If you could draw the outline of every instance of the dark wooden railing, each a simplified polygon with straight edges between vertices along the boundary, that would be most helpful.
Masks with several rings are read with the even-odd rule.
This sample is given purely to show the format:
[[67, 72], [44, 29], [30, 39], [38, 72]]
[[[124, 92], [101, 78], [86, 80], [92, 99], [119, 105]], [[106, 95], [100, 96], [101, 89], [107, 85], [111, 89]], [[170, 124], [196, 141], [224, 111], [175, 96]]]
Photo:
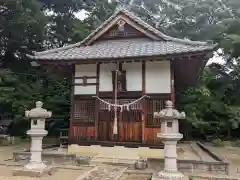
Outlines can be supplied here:
[[10, 114], [3, 113], [5, 114], [0, 114], [0, 138], [5, 139], [10, 137], [11, 135], [11, 131], [14, 119], [12, 115]]
[[70, 130], [66, 129], [59, 129], [60, 135], [59, 137], [60, 145], [61, 148], [66, 146], [67, 144], [68, 146], [68, 131]]
[[13, 115], [12, 114], [4, 113], [2, 114], [0, 114], [0, 121], [5, 120], [13, 120]]

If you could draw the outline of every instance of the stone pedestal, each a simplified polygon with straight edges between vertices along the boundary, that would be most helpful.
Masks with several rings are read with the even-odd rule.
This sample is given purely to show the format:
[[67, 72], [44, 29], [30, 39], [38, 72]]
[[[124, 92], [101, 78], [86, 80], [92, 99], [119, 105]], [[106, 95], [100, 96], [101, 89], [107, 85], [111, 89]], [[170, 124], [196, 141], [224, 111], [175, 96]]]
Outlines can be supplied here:
[[182, 180], [184, 179], [184, 175], [179, 172], [169, 172], [164, 170], [156, 174], [154, 173], [152, 177], [152, 180]]
[[171, 135], [158, 133], [157, 137], [161, 138], [163, 139], [164, 147], [164, 170], [158, 173], [153, 175], [152, 180], [167, 180], [165, 179], [174, 180], [182, 180], [184, 177], [184, 175], [179, 172], [178, 173], [177, 160], [177, 141], [181, 139], [183, 137], [182, 134], [173, 134]]
[[31, 155], [29, 163], [24, 167], [27, 169], [43, 169], [47, 167], [42, 161], [42, 141], [43, 137], [47, 135], [47, 131], [45, 130], [41, 130], [37, 131], [39, 132], [30, 130], [26, 133], [30, 136], [31, 136], [31, 147], [30, 152], [31, 150]]
[[36, 108], [35, 108], [30, 111], [26, 111], [25, 113], [26, 117], [31, 118], [31, 128], [27, 133], [31, 138], [31, 147], [30, 149], [31, 155], [29, 163], [22, 168], [14, 170], [12, 175], [23, 176], [29, 176], [33, 177], [34, 176], [38, 177], [47, 174], [51, 173], [53, 169], [48, 167], [43, 163], [42, 158], [42, 143], [43, 137], [47, 135], [47, 131], [45, 129], [45, 119], [51, 117], [51, 113], [46, 110], [42, 108], [43, 103], [39, 101], [37, 102], [36, 103]]
[[183, 136], [183, 135], [179, 133], [178, 119], [182, 119], [185, 118], [185, 113], [179, 113], [177, 110], [173, 109], [173, 106], [171, 101], [167, 101], [166, 104], [166, 109], [165, 109], [158, 113], [154, 113], [154, 117], [156, 118], [160, 118], [161, 120], [161, 133], [158, 133], [156, 137], [161, 138], [164, 144], [164, 170], [158, 173], [154, 173], [152, 179], [153, 180], [180, 180], [184, 179], [184, 175], [182, 174], [178, 171], [177, 162], [177, 142], [184, 137]]

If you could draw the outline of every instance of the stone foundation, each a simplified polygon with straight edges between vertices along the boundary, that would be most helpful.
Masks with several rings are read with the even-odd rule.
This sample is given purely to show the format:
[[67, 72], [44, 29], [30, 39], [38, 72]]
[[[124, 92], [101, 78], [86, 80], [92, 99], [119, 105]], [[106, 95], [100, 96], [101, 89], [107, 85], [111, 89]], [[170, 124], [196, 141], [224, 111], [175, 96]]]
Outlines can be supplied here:
[[20, 176], [35, 177], [40, 177], [48, 175], [51, 175], [57, 171], [57, 169], [53, 167], [48, 167], [41, 170], [39, 169], [32, 169], [20, 168], [13, 170], [12, 174], [14, 175], [12, 176]]
[[[59, 152], [53, 153], [47, 152], [43, 152], [42, 155], [43, 162], [49, 165], [54, 164], [71, 164], [75, 165], [76, 157], [76, 155], [74, 154], [65, 153]], [[14, 152], [13, 155], [13, 160], [16, 162], [20, 163], [21, 165], [25, 165], [29, 162], [31, 153], [29, 152]]]
[[[45, 164], [50, 165], [57, 164], [64, 165], [62, 164], [69, 165], [76, 165], [99, 164], [104, 164], [124, 166], [133, 169], [139, 169], [136, 166], [136, 162], [142, 158], [132, 157], [127, 158], [121, 157], [111, 156], [107, 153], [102, 156], [98, 155], [92, 157], [81, 155], [83, 156], [78, 156], [74, 153], [68, 153], [64, 151], [62, 152], [56, 150], [56, 152], [43, 151], [42, 158]], [[217, 160], [214, 162], [205, 161], [197, 160], [177, 160], [178, 168], [181, 172], [192, 173], [211, 172], [220, 174], [227, 175], [229, 170], [229, 163], [223, 161], [216, 161], [221, 158], [213, 158]], [[158, 172], [163, 169], [164, 165], [164, 159], [158, 158], [156, 155], [156, 158], [143, 158], [147, 159], [147, 163], [148, 169], [152, 169]], [[13, 160], [22, 165], [26, 165], [29, 161], [30, 157], [30, 152], [15, 152], [13, 155]], [[179, 151], [184, 151], [180, 148], [178, 148]], [[114, 150], [113, 148], [109, 150]]]
[[[212, 172], [220, 174], [228, 175], [229, 168], [229, 164], [224, 162], [208, 162], [192, 160], [178, 160], [177, 162], [179, 171], [184, 172]], [[148, 167], [151, 169], [156, 169], [155, 166], [159, 166], [159, 169], [163, 169], [164, 165], [164, 159], [148, 159]]]

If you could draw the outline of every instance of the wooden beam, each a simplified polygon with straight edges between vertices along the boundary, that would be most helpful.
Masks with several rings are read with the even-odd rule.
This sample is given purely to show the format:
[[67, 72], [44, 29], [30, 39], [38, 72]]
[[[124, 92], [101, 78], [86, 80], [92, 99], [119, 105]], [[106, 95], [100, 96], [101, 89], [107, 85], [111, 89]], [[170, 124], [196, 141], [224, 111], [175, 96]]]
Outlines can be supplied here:
[[[73, 124], [72, 124], [74, 116], [74, 88], [76, 87], [72, 86], [71, 86], [70, 101], [70, 106], [71, 104], [70, 109], [70, 117], [69, 128], [68, 137], [70, 137], [70, 138], [74, 135], [73, 132]], [[73, 84], [75, 80], [74, 81], [75, 73], [75, 65], [72, 65], [72, 69], [71, 80], [72, 84]]]
[[[140, 98], [142, 95], [142, 91], [126, 91], [128, 92], [118, 93], [118, 97], [120, 98], [135, 99]], [[152, 94], [150, 93], [146, 93], [146, 95], [153, 99], [170, 99], [170, 93], [161, 93], [155, 94], [157, 93]], [[83, 99], [89, 100], [87, 99], [95, 99], [94, 95], [95, 97], [96, 95], [94, 94], [90, 94], [86, 95], [74, 95], [74, 99], [76, 100]], [[100, 98], [111, 99], [114, 97], [112, 91], [108, 91], [110, 92], [100, 92], [99, 95]]]
[[[127, 91], [123, 92], [118, 92], [117, 94], [118, 98], [137, 98], [141, 97], [142, 92], [140, 91]], [[109, 92], [100, 92], [99, 95], [101, 98], [109, 98], [113, 99], [114, 97], [114, 93], [111, 91], [107, 91]]]
[[171, 92], [171, 97], [170, 98], [172, 99], [170, 99], [172, 102], [174, 106], [175, 104], [175, 83], [174, 72], [174, 68], [173, 63], [174, 62], [170, 61], [170, 70], [171, 76], [170, 74], [171, 79], [170, 77]]
[[122, 62], [120, 62], [118, 68], [119, 71], [123, 71], [123, 67], [122, 69], [123, 65]]
[[[99, 138], [99, 127], [98, 129], [99, 125], [99, 102], [100, 101], [96, 100], [95, 111], [95, 140], [98, 140]], [[96, 80], [96, 96], [100, 97], [99, 96], [100, 77], [100, 63], [97, 63], [96, 72], [97, 77]]]
[[84, 83], [74, 83], [73, 86], [95, 86], [96, 85], [97, 87], [98, 83], [88, 83], [82, 82]]
[[[142, 143], [145, 143], [145, 132], [146, 116], [146, 100], [144, 99], [142, 103], [142, 109], [143, 107], [142, 116]], [[146, 73], [146, 63], [144, 62], [142, 62], [142, 96], [146, 95], [146, 77], [145, 79]]]
[[92, 79], [97, 79], [97, 76], [82, 76], [80, 77], [74, 77], [75, 81], [77, 79], [85, 79], [83, 78]]
[[142, 62], [142, 95], [145, 95], [146, 93], [146, 62]]

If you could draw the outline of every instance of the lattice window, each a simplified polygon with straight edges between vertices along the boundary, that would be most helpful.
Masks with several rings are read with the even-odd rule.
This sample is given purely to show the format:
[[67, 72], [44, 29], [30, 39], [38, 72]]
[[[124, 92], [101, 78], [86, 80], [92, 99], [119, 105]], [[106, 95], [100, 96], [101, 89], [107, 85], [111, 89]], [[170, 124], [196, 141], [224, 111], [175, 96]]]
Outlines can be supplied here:
[[75, 101], [74, 106], [74, 111], [73, 118], [72, 122], [75, 124], [81, 124], [94, 125], [95, 121], [95, 113], [96, 101], [94, 100], [78, 100], [80, 101]]
[[160, 127], [161, 125], [160, 121], [159, 119], [155, 119], [153, 118], [153, 114], [154, 112], [158, 112], [162, 110], [163, 108], [164, 110], [164, 106], [165, 100], [156, 100], [149, 98], [151, 99], [146, 99], [146, 111], [147, 115], [146, 120], [146, 126], [155, 127]]

